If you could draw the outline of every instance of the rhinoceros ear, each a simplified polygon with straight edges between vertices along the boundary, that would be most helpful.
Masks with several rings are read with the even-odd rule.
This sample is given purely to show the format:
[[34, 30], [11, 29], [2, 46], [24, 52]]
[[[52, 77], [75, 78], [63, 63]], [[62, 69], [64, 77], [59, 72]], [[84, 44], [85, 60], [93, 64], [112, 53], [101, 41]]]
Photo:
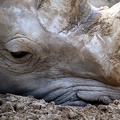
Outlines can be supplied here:
[[[82, 24], [88, 21], [89, 18], [93, 18], [90, 20], [93, 21], [92, 19], [95, 17], [96, 17], [97, 13], [96, 10], [94, 10], [88, 2], [88, 0], [37, 0], [38, 14], [38, 18], [45, 29], [50, 32], [55, 33], [59, 33], [64, 30], [69, 30], [73, 28], [79, 24]], [[90, 23], [89, 21], [89, 25], [91, 25], [92, 22]]]

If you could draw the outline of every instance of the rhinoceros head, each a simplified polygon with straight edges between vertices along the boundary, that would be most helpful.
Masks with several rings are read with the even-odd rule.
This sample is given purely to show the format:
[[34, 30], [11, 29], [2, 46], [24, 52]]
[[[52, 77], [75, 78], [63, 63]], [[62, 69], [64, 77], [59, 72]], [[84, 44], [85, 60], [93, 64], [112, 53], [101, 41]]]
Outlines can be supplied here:
[[96, 104], [102, 103], [107, 104], [111, 102], [112, 100], [120, 98], [120, 58], [119, 54], [120, 42], [119, 44], [120, 36], [120, 2], [116, 5], [109, 9], [98, 9], [91, 6], [87, 0], [16, 0], [0, 0], [0, 93], [11, 93], [23, 95], [32, 95], [37, 98], [42, 98], [49, 102], [49, 101], [53, 101], [57, 104], [68, 105], [73, 105], [84, 106], [89, 103]]

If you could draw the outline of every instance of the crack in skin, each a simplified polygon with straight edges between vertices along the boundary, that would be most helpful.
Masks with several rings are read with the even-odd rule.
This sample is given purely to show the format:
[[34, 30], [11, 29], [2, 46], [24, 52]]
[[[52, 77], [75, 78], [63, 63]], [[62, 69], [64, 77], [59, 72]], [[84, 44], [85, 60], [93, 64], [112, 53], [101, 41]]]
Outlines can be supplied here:
[[39, 9], [43, 3], [45, 1], [43, 0], [35, 0], [37, 1], [37, 2], [36, 6], [37, 4], [37, 9]]

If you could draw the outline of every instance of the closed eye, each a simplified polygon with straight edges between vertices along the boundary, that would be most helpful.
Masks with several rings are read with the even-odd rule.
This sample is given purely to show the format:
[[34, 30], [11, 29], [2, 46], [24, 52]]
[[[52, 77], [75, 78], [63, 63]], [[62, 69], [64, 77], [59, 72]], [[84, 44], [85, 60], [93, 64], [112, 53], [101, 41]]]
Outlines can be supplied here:
[[24, 57], [28, 55], [29, 53], [24, 51], [21, 51], [17, 52], [10, 52], [11, 54], [14, 58], [18, 58], [19, 59]]

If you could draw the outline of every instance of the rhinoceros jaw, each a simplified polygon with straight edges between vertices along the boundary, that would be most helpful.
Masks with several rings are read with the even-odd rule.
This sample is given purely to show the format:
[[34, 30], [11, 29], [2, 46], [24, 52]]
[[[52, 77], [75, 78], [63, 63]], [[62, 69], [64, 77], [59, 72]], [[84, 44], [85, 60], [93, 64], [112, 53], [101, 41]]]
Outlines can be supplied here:
[[88, 104], [92, 104], [96, 105], [103, 104], [108, 104], [112, 102], [112, 101], [116, 99], [120, 99], [120, 87], [116, 87], [105, 84], [101, 82], [95, 80], [82, 78], [69, 77], [67, 78], [63, 78], [55, 79], [53, 82], [53, 79], [49, 80], [49, 82], [45, 82], [36, 89], [35, 90], [25, 94], [28, 95], [32, 95], [37, 98], [40, 99], [42, 98], [48, 102], [54, 101], [57, 104], [65, 105], [78, 106], [85, 106]]

